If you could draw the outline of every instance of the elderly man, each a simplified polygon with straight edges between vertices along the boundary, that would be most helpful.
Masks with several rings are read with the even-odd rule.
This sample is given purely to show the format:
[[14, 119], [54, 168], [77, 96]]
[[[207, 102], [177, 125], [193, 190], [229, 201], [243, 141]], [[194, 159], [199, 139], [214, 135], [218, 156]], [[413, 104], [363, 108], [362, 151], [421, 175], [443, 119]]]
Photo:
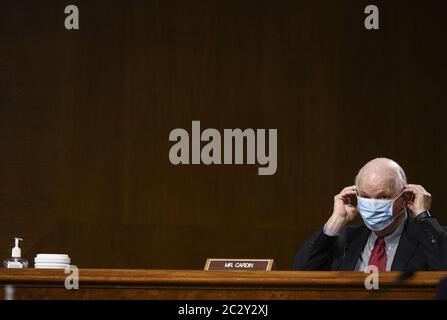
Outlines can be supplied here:
[[[354, 186], [347, 187], [334, 197], [334, 207], [332, 215], [323, 227], [306, 242], [295, 258], [294, 269], [301, 270], [321, 270], [364, 271], [371, 265], [376, 266], [379, 271], [447, 270], [447, 232], [429, 212], [432, 197], [421, 185], [407, 184], [405, 173], [399, 165], [391, 159], [377, 158], [363, 166], [356, 177]], [[366, 225], [354, 227], [347, 226], [359, 214]]]

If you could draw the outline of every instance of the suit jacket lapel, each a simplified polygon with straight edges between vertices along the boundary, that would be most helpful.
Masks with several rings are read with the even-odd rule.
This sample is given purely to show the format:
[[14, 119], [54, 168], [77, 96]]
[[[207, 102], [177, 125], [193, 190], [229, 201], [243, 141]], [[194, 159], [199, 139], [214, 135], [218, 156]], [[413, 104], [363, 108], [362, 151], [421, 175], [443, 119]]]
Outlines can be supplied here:
[[405, 267], [409, 260], [413, 255], [418, 244], [418, 242], [412, 234], [411, 227], [414, 219], [409, 212], [409, 216], [401, 236], [393, 262], [391, 269], [393, 271], [395, 270], [400, 271], [404, 270]]
[[338, 270], [343, 271], [354, 271], [355, 267], [360, 256], [362, 250], [366, 244], [370, 233], [370, 230], [364, 225], [358, 236], [354, 238], [351, 243], [348, 243], [345, 249], [345, 255], [342, 261], [339, 266]]

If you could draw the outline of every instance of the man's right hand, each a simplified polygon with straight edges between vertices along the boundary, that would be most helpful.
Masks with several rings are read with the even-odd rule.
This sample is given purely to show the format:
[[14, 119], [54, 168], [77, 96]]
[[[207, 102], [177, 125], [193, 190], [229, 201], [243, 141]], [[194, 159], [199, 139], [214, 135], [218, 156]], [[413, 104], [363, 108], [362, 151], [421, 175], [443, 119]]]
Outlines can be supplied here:
[[338, 194], [334, 198], [334, 207], [332, 215], [327, 222], [325, 226], [325, 232], [330, 235], [339, 235], [346, 224], [353, 220], [359, 213], [358, 208], [354, 206], [352, 200], [356, 197], [357, 191], [356, 186], [354, 185], [345, 188]]

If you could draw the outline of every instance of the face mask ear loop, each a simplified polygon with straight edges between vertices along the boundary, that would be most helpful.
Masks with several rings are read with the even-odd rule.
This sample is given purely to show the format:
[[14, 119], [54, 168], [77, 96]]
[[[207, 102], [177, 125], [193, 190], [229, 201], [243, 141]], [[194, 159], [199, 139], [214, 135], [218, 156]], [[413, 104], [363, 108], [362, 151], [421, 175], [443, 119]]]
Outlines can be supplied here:
[[404, 190], [402, 190], [402, 191], [397, 197], [393, 199], [393, 202], [397, 200], [404, 192]]
[[[406, 208], [404, 205], [404, 207], [399, 214], [394, 217], [393, 216], [393, 221], [398, 218], [398, 217], [402, 215], [403, 212], [406, 212]], [[393, 201], [393, 203], [404, 193], [404, 189]]]

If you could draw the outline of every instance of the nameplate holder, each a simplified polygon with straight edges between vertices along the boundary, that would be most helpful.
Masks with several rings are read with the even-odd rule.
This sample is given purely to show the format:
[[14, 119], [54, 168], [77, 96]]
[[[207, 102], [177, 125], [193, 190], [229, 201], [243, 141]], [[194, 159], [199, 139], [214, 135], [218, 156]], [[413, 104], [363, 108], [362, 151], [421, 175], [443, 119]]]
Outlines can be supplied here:
[[228, 271], [232, 270], [243, 271], [271, 271], [274, 263], [274, 259], [226, 259], [212, 258], [208, 258], [206, 262], [204, 270], [211, 271]]

